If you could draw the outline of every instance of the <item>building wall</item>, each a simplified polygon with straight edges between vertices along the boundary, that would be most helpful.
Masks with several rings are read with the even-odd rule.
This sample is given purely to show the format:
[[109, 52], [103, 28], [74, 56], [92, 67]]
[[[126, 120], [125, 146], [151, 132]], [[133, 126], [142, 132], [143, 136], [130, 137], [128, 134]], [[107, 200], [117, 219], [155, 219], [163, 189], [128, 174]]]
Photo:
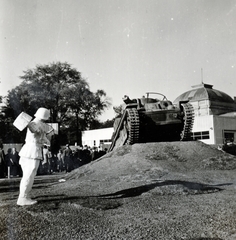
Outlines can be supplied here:
[[[203, 142], [207, 144], [224, 144], [225, 134], [223, 133], [228, 132], [234, 133], [234, 140], [236, 141], [236, 130], [236, 117], [229, 117], [221, 116], [219, 115], [227, 112], [231, 112], [235, 108], [235, 104], [227, 103], [216, 102], [207, 100], [201, 100], [192, 102], [191, 103], [194, 109], [194, 122], [192, 131], [194, 138]], [[208, 139], [206, 138], [208, 134]]]
[[214, 116], [214, 128], [215, 140], [215, 144], [223, 144], [225, 139], [225, 133], [228, 132], [228, 133], [231, 132], [234, 136], [234, 137], [233, 141], [236, 142], [236, 118], [234, 117], [215, 116]]
[[215, 140], [214, 131], [214, 126], [213, 115], [209, 115], [207, 116], [195, 116], [194, 121], [193, 127], [192, 131], [194, 135], [197, 139], [195, 140], [199, 140], [207, 144], [214, 144]]
[[209, 100], [200, 100], [202, 101], [190, 102], [192, 105], [194, 109], [194, 112], [195, 116], [203, 116], [210, 115], [209, 112], [210, 114], [209, 109], [209, 104], [210, 106]]
[[206, 100], [201, 100], [197, 101], [192, 101], [190, 102], [192, 105], [194, 109], [195, 116], [215, 115], [220, 115], [225, 113], [234, 111], [235, 107], [235, 104], [229, 103], [224, 103], [212, 101]]
[[[225, 140], [225, 133], [227, 134], [233, 135], [233, 141], [236, 142], [236, 118], [234, 117], [228, 117], [212, 115], [208, 115], [210, 116], [195, 116], [194, 122], [193, 129], [192, 128], [193, 136], [197, 138], [196, 139], [201, 141], [207, 144], [223, 144]], [[207, 140], [207, 136], [208, 134], [209, 138]]]
[[111, 142], [112, 135], [114, 130], [112, 126], [111, 128], [107, 128], [101, 129], [91, 130], [83, 131], [82, 136], [82, 143], [83, 147], [85, 145], [92, 147], [94, 147], [94, 146], [98, 147], [102, 144], [100, 143], [110, 144]]

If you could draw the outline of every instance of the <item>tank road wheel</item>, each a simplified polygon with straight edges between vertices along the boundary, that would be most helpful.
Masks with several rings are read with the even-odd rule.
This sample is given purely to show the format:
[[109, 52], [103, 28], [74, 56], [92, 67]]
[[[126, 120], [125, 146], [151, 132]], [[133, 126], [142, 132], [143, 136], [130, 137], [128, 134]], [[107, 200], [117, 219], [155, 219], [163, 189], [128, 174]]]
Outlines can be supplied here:
[[127, 130], [128, 136], [126, 143], [127, 144], [132, 145], [130, 144], [138, 143], [139, 141], [139, 133], [140, 123], [139, 116], [138, 112], [136, 108], [132, 108], [125, 110], [127, 111], [127, 115], [126, 119], [125, 126]]
[[183, 121], [183, 129], [180, 135], [180, 140], [186, 140], [190, 139], [191, 136], [189, 135], [191, 134], [194, 121], [194, 111], [193, 106], [189, 103], [185, 103], [180, 105], [183, 107], [184, 116]]

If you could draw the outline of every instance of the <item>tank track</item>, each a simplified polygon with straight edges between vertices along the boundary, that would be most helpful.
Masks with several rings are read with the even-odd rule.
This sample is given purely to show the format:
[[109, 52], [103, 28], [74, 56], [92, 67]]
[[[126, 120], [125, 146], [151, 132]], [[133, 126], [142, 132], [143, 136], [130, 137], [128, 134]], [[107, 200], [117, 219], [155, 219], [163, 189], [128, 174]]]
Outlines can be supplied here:
[[184, 120], [183, 124], [183, 129], [180, 135], [180, 141], [189, 140], [191, 136], [189, 135], [191, 134], [194, 121], [194, 111], [193, 106], [189, 103], [185, 103], [180, 105], [183, 107], [184, 116], [183, 120]]
[[136, 108], [129, 108], [131, 109], [127, 109], [127, 125], [128, 137], [126, 143], [127, 144], [131, 144], [129, 145], [140, 142], [139, 141], [139, 137], [140, 121], [138, 112]]
[[112, 139], [112, 143], [108, 151], [109, 152], [113, 150], [126, 144], [126, 145], [130, 145], [138, 142], [139, 140], [139, 133], [140, 123], [139, 116], [138, 112], [136, 108], [130, 108], [126, 109], [119, 122], [114, 134], [113, 135]]

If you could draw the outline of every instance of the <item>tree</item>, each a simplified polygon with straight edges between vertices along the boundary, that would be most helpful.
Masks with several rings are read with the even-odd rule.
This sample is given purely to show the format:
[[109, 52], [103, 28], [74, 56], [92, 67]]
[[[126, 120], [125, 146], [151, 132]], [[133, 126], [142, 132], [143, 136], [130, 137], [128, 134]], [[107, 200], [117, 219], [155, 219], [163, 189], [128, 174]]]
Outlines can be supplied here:
[[98, 90], [94, 93], [90, 90], [87, 82], [75, 68], [72, 68], [70, 64], [58, 62], [56, 63], [52, 63], [45, 65], [37, 65], [36, 68], [24, 71], [24, 75], [20, 77], [23, 81], [20, 85], [8, 92], [7, 101], [7, 106], [13, 110], [16, 118], [22, 110], [23, 111], [33, 116], [37, 109], [42, 106], [50, 109], [51, 115], [50, 121], [59, 123], [61, 127], [61, 130], [65, 130], [69, 134], [70, 130], [75, 131], [76, 141], [80, 144], [81, 140], [79, 138], [81, 131], [89, 127], [91, 121], [97, 118], [104, 110], [106, 108], [110, 106], [110, 102], [103, 90]]
[[109, 128], [113, 127], [115, 119], [116, 118], [114, 118], [110, 120], [106, 120], [105, 122], [100, 122], [100, 121], [96, 119], [92, 122], [91, 122], [90, 126], [90, 130], [96, 129]]
[[123, 112], [123, 105], [122, 104], [118, 106], [114, 106], [113, 109], [114, 110], [117, 117], [121, 116]]

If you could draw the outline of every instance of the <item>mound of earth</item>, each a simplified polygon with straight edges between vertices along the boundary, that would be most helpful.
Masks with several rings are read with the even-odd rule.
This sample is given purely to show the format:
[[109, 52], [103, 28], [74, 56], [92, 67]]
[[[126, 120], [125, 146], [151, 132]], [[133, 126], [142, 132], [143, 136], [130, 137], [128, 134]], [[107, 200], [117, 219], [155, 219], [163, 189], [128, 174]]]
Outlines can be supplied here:
[[0, 212], [0, 239], [149, 239], [192, 239], [196, 240], [205, 239], [218, 239], [231, 240], [236, 239], [236, 204], [235, 200], [236, 182], [235, 178], [236, 168], [236, 157], [200, 142], [162, 142], [158, 143], [137, 144], [130, 146], [124, 146], [89, 164], [83, 166], [67, 174], [50, 176], [50, 179], [37, 177], [32, 192], [32, 197], [38, 200], [38, 205], [19, 207], [15, 205], [18, 192], [19, 181], [6, 181], [0, 182], [1, 199]]

